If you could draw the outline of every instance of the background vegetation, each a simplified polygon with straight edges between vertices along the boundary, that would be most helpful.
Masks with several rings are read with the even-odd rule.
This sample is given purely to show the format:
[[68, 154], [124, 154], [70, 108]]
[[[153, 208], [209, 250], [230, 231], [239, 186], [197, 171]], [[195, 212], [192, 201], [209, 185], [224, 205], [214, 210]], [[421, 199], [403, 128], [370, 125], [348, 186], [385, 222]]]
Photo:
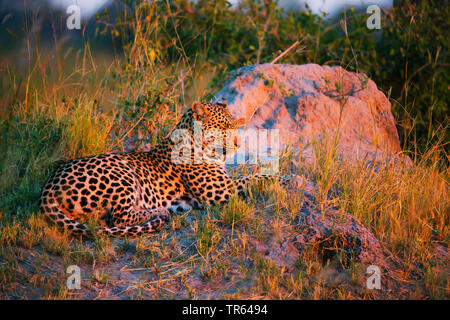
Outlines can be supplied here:
[[[396, 1], [394, 8], [383, 13], [381, 31], [367, 29], [366, 22], [368, 15], [351, 9], [331, 21], [308, 11], [287, 11], [277, 7], [276, 1], [248, 0], [241, 1], [236, 9], [231, 9], [227, 1], [199, 1], [194, 5], [185, 0], [167, 2], [163, 1], [145, 5], [133, 12], [121, 11], [109, 30], [123, 41], [125, 49], [137, 45], [148, 44], [149, 56], [145, 61], [168, 64], [181, 60], [188, 65], [205, 61], [218, 67], [219, 80], [224, 72], [246, 65], [269, 62], [296, 40], [301, 40], [305, 49], [284, 59], [284, 63], [301, 64], [312, 63], [333, 65], [340, 64], [352, 71], [366, 73], [391, 98], [394, 114], [397, 118], [404, 147], [408, 149], [426, 146], [439, 128], [448, 124], [449, 45], [450, 39], [448, 18], [450, 14], [448, 2], [438, 1]], [[105, 11], [98, 19], [105, 21], [109, 15]], [[136, 35], [140, 35], [139, 44], [135, 43]], [[130, 6], [135, 1], [127, 1]]]

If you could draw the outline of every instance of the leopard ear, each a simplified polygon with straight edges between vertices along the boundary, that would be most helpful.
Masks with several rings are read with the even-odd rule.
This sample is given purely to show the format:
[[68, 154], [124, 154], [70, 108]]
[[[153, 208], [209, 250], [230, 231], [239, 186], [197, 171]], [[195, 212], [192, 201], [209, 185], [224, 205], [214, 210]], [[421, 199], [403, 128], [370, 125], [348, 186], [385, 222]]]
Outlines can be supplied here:
[[194, 102], [192, 105], [193, 115], [195, 120], [198, 121], [205, 121], [208, 119], [209, 115], [209, 113], [205, 105], [200, 102]]
[[240, 127], [244, 126], [246, 121], [245, 118], [241, 118], [235, 121], [235, 126], [239, 128]]

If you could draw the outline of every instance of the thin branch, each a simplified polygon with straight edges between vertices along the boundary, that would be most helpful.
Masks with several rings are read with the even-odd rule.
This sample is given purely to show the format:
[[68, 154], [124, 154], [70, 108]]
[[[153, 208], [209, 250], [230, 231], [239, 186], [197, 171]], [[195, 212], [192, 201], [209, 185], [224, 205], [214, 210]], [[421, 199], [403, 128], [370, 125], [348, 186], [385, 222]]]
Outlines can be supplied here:
[[[277, 57], [271, 62], [270, 63], [270, 64], [274, 64], [289, 53], [297, 46], [301, 43], [298, 41], [297, 41], [293, 44], [287, 49]], [[302, 49], [304, 48], [303, 46]]]
[[164, 94], [166, 94], [172, 91], [177, 86], [181, 83], [190, 71], [191, 70], [191, 66], [189, 66], [186, 72], [182, 75], [179, 78], [170, 88], [165, 91], [164, 92], [163, 90]]

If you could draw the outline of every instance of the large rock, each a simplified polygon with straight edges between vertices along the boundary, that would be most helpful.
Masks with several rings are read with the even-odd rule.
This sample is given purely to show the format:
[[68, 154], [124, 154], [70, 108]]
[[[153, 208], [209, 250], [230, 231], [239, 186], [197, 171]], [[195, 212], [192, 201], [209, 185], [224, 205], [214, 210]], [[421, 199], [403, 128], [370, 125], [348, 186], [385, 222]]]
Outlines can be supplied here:
[[[364, 75], [349, 72], [340, 67], [321, 66], [313, 64], [303, 65], [275, 65], [266, 64], [244, 67], [234, 71], [224, 86], [215, 96], [216, 101], [227, 100], [230, 112], [237, 118], [246, 118], [246, 129], [279, 129], [279, 151], [289, 145], [302, 152], [302, 160], [313, 159], [312, 142], [327, 139], [331, 144], [338, 133], [337, 151], [347, 160], [365, 159], [369, 160], [390, 158], [401, 159], [397, 156], [401, 151], [400, 144], [391, 109], [391, 104], [383, 93], [377, 89], [376, 84]], [[304, 190], [308, 200], [300, 211], [297, 223], [299, 234], [280, 242], [267, 246], [255, 243], [255, 250], [286, 268], [292, 268], [301, 252], [312, 246], [320, 251], [325, 261], [337, 255], [344, 260], [361, 262], [366, 265], [374, 264], [383, 268], [387, 265], [379, 242], [369, 229], [349, 214], [332, 208], [319, 210], [315, 198], [315, 188], [313, 184], [304, 179], [298, 182], [296, 178], [295, 183], [303, 186], [294, 188]], [[247, 151], [252, 149], [247, 145]]]
[[[279, 129], [279, 137], [280, 147], [284, 149], [288, 144], [298, 151], [298, 145], [308, 146], [314, 140], [319, 141], [327, 137], [331, 142], [339, 131], [338, 150], [346, 159], [372, 159], [376, 156], [394, 156], [401, 152], [399, 139], [391, 110], [391, 104], [384, 94], [378, 89], [375, 83], [364, 75], [349, 72], [338, 66], [320, 66], [315, 64], [299, 65], [264, 64], [248, 66], [232, 71], [231, 77], [216, 95], [215, 100], [228, 100], [229, 109], [236, 118], [243, 117], [247, 120], [246, 129]], [[308, 159], [313, 155], [310, 147], [302, 150], [303, 159]]]

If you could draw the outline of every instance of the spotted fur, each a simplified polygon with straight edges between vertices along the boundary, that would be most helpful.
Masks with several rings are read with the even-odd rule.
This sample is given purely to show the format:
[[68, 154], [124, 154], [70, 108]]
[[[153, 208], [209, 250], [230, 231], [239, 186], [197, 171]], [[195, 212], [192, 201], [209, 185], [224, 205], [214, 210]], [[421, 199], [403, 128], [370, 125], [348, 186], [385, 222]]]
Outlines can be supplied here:
[[[52, 222], [74, 234], [83, 235], [92, 234], [85, 222], [91, 218], [98, 219], [102, 227], [96, 232], [113, 236], [136, 236], [158, 230], [169, 220], [170, 213], [177, 211], [184, 211], [191, 208], [202, 209], [202, 203], [225, 204], [234, 192], [242, 192], [249, 181], [255, 178], [244, 177], [233, 181], [226, 171], [222, 155], [213, 155], [220, 160], [213, 162], [202, 161], [198, 164], [194, 160], [199, 151], [210, 156], [212, 141], [207, 139], [200, 141], [194, 137], [194, 121], [201, 121], [203, 133], [209, 129], [217, 129], [223, 133], [224, 141], [214, 141], [225, 144], [230, 129], [235, 129], [243, 124], [243, 119], [235, 120], [228, 111], [225, 104], [204, 104], [195, 102], [181, 118], [175, 129], [186, 129], [195, 143], [183, 150], [189, 150], [191, 162], [176, 164], [171, 157], [175, 147], [181, 147], [169, 137], [148, 152], [114, 153], [76, 159], [61, 164], [50, 177], [43, 190], [40, 200], [40, 209]], [[238, 146], [238, 140], [235, 136], [233, 148]], [[224, 153], [230, 148], [223, 147]]]

